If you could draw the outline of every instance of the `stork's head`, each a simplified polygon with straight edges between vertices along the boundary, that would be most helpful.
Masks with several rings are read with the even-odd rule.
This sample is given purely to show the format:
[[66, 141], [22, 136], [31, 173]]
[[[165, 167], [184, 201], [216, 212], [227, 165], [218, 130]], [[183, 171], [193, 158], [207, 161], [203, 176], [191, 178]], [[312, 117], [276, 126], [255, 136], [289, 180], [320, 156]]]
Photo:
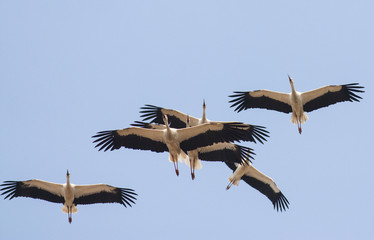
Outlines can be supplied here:
[[293, 79], [288, 75], [289, 80], [291, 87], [292, 91], [295, 91]]
[[207, 123], [208, 121], [206, 117], [206, 109], [205, 98], [203, 101], [203, 115], [201, 120], [200, 123]]
[[290, 84], [293, 84], [293, 79], [288, 75], [289, 80]]

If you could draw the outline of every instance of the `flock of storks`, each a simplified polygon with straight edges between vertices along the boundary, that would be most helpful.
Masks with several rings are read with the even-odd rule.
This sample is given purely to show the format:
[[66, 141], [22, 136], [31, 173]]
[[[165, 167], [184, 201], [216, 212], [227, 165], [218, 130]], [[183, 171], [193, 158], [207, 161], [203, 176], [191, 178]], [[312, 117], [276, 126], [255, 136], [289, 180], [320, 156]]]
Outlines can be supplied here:
[[[272, 179], [256, 169], [251, 163], [254, 154], [253, 149], [233, 143], [235, 142], [246, 141], [263, 143], [269, 135], [265, 127], [235, 122], [225, 122], [211, 121], [206, 118], [204, 101], [202, 118], [196, 118], [175, 110], [163, 108], [151, 105], [145, 105], [140, 112], [144, 121], [135, 121], [131, 127], [117, 130], [102, 131], [93, 136], [95, 145], [100, 150], [115, 150], [123, 147], [132, 149], [149, 150], [156, 152], [169, 152], [169, 160], [173, 163], [176, 175], [179, 175], [178, 162], [184, 162], [191, 168], [191, 178], [195, 179], [195, 170], [202, 167], [201, 161], [216, 161], [223, 162], [234, 172], [229, 178], [228, 190], [232, 185], [238, 185], [241, 179], [268, 197], [276, 210], [285, 211], [289, 204], [287, 199], [278, 188]], [[358, 101], [362, 98], [356, 94], [364, 92], [357, 83], [342, 85], [332, 85], [306, 92], [296, 92], [292, 78], [288, 77], [291, 87], [291, 93], [282, 93], [266, 90], [261, 90], [245, 92], [233, 92], [230, 102], [237, 112], [251, 108], [262, 108], [287, 113], [292, 113], [291, 122], [298, 125], [298, 132], [302, 132], [301, 126], [308, 118], [305, 112], [308, 112], [340, 102], [349, 101]], [[15, 197], [29, 197], [63, 204], [63, 212], [68, 213], [68, 221], [72, 222], [72, 214], [77, 211], [76, 205], [81, 204], [108, 203], [119, 203], [127, 207], [135, 203], [137, 193], [133, 189], [125, 188], [119, 188], [104, 184], [88, 185], [75, 185], [70, 183], [70, 175], [67, 170], [67, 184], [58, 184], [35, 179], [26, 181], [4, 181], [0, 190], [5, 197], [11, 199]]]

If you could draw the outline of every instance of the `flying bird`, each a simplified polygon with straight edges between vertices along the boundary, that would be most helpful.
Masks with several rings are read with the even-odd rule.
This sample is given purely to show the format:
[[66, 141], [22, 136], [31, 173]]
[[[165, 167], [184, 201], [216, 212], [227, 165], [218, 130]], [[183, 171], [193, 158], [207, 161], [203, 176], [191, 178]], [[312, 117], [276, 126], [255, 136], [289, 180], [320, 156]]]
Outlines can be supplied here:
[[291, 87], [291, 93], [283, 93], [266, 90], [260, 90], [245, 92], [236, 91], [235, 94], [228, 96], [234, 98], [228, 102], [232, 103], [231, 107], [236, 107], [235, 111], [239, 112], [251, 108], [262, 108], [287, 113], [292, 113], [291, 122], [297, 125], [300, 135], [302, 131], [301, 126], [308, 118], [305, 112], [310, 112], [314, 110], [328, 106], [339, 102], [350, 101], [350, 102], [355, 101], [359, 102], [359, 99], [363, 99], [356, 94], [364, 92], [362, 89], [363, 87], [358, 85], [358, 83], [354, 83], [342, 85], [331, 85], [322, 87], [311, 91], [303, 92], [299, 92], [295, 90], [293, 79], [289, 76], [288, 76]]
[[[170, 127], [175, 128], [187, 128], [187, 114], [181, 112], [176, 110], [163, 108], [161, 107], [146, 104], [144, 107], [141, 107], [142, 110], [140, 111], [143, 123], [149, 120], [151, 123], [164, 124], [163, 118], [163, 114], [167, 115], [169, 122]], [[268, 132], [263, 126], [259, 126], [247, 124], [248, 136], [251, 136], [249, 141], [256, 143], [256, 141], [263, 143], [263, 141], [267, 141], [265, 137], [269, 137]], [[190, 116], [189, 117], [190, 126], [197, 126], [206, 123], [230, 123], [228, 122], [211, 121], [206, 118], [206, 105], [204, 100], [203, 103], [203, 111], [202, 118], [197, 118]]]
[[178, 160], [187, 158], [186, 152], [200, 147], [207, 146], [220, 142], [248, 141], [252, 138], [248, 134], [247, 128], [251, 126], [239, 122], [221, 123], [209, 123], [187, 128], [179, 129], [171, 128], [168, 123], [168, 117], [163, 114], [163, 120], [166, 127], [165, 129], [151, 129], [136, 127], [132, 127], [123, 129], [97, 132], [98, 133], [92, 137], [97, 139], [93, 142], [98, 144], [94, 147], [100, 147], [99, 150], [105, 150], [103, 151], [119, 149], [121, 147], [144, 150], [150, 150], [156, 152], [169, 152], [169, 160], [173, 162], [176, 174], [179, 175], [178, 164]]
[[69, 224], [72, 222], [72, 214], [77, 212], [77, 204], [84, 204], [107, 203], [118, 203], [124, 205], [125, 207], [130, 206], [131, 208], [131, 203], [135, 204], [134, 200], [136, 200], [135, 196], [137, 195], [133, 189], [123, 188], [119, 188], [104, 184], [86, 185], [75, 185], [70, 183], [70, 176], [69, 171], [66, 173], [67, 180], [66, 184], [60, 184], [48, 182], [36, 179], [25, 181], [5, 181], [1, 186], [4, 187], [0, 189], [3, 193], [0, 195], [6, 195], [5, 199], [9, 198], [9, 200], [15, 197], [26, 197], [45, 200], [51, 202], [63, 204], [62, 212], [68, 213]]
[[227, 191], [232, 185], [238, 186], [240, 180], [243, 180], [252, 187], [256, 189], [266, 196], [272, 203], [275, 208], [279, 211], [285, 211], [288, 207], [289, 203], [286, 197], [282, 193], [271, 178], [265, 175], [256, 169], [250, 162], [246, 162], [246, 164], [241, 164], [229, 162], [225, 162], [228, 167], [233, 170], [233, 174], [229, 178], [230, 184], [226, 187]]
[[[194, 179], [195, 177], [195, 170], [202, 168], [202, 165], [200, 159], [204, 161], [215, 162], [219, 161], [221, 162], [244, 163], [244, 161], [252, 159], [254, 154], [253, 149], [243, 146], [232, 143], [224, 142], [220, 142], [207, 146], [198, 148], [187, 152], [188, 157], [184, 162], [191, 168], [191, 178]], [[163, 124], [147, 123], [139, 121], [134, 121], [136, 122], [130, 125], [134, 126], [151, 129], [164, 129], [167, 127]]]

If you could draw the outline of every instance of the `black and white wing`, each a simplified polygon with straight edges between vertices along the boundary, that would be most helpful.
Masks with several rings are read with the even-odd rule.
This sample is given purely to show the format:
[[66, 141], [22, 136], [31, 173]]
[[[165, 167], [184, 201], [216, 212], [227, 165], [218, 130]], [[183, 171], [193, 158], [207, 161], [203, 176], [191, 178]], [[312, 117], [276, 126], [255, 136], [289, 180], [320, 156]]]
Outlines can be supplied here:
[[303, 107], [304, 111], [308, 112], [334, 104], [339, 102], [350, 101], [350, 102], [355, 101], [359, 102], [362, 97], [358, 96], [357, 93], [362, 93], [365, 91], [361, 90], [364, 86], [359, 86], [358, 83], [351, 83], [353, 84], [338, 85], [334, 85], [326, 86], [321, 88], [306, 92], [302, 93]]
[[101, 131], [92, 137], [97, 139], [92, 142], [97, 143], [95, 147], [99, 147], [99, 151], [103, 150], [105, 151], [118, 149], [122, 147], [133, 149], [144, 150], [150, 150], [156, 152], [164, 152], [168, 151], [167, 145], [163, 142], [163, 130], [152, 129], [148, 129], [136, 127], [127, 128], [118, 130]]
[[[187, 119], [187, 115], [183, 113], [176, 110], [171, 109], [167, 109], [152, 105], [144, 105], [146, 106], [140, 108], [142, 109], [140, 112], [143, 119], [142, 121], [146, 121], [150, 120], [151, 123], [165, 124], [164, 123], [162, 115], [163, 114], [167, 115], [169, 122], [169, 126], [173, 128], [185, 128], [186, 126]], [[193, 126], [198, 125], [199, 119], [190, 116], [190, 124]]]
[[5, 198], [6, 200], [7, 198], [11, 199], [15, 197], [27, 197], [37, 199], [45, 200], [50, 202], [59, 203], [64, 203], [63, 188], [62, 184], [59, 184], [47, 182], [41, 180], [33, 179], [34, 180], [22, 181], [6, 181], [0, 185], [2, 187], [0, 191], [3, 191], [1, 195], [6, 195]]
[[239, 91], [235, 91], [234, 94], [229, 96], [230, 97], [235, 98], [228, 102], [233, 104], [229, 107], [236, 107], [235, 111], [239, 112], [246, 109], [251, 108], [259, 108], [278, 111], [281, 112], [288, 113], [292, 112], [292, 108], [290, 104], [289, 94], [276, 92], [267, 90], [258, 90], [254, 91], [244, 92]]
[[247, 134], [249, 137], [248, 141], [252, 142], [257, 143], [256, 141], [260, 142], [262, 145], [264, 141], [267, 141], [267, 139], [265, 139], [269, 137], [269, 131], [267, 131], [265, 127], [256, 125], [253, 125], [247, 124], [247, 126], [245, 129], [247, 130]]
[[104, 184], [97, 184], [95, 185], [77, 185], [73, 188], [75, 188], [75, 195], [74, 204], [84, 204], [107, 203], [118, 203], [124, 205], [125, 207], [130, 206], [131, 208], [131, 204], [135, 204], [136, 196], [137, 195], [133, 189], [123, 188], [119, 188]]
[[181, 149], [185, 152], [196, 149], [200, 147], [208, 146], [220, 142], [248, 141], [253, 137], [248, 135], [247, 129], [248, 125], [243, 123], [235, 122], [228, 123], [209, 123], [182, 129], [175, 129], [178, 133], [178, 137], [180, 144]]
[[254, 159], [253, 156], [254, 154], [253, 149], [235, 144], [231, 143], [216, 143], [210, 146], [202, 147], [197, 149], [199, 159], [206, 161], [216, 161], [236, 163], [246, 163], [246, 160], [250, 161], [250, 159]]

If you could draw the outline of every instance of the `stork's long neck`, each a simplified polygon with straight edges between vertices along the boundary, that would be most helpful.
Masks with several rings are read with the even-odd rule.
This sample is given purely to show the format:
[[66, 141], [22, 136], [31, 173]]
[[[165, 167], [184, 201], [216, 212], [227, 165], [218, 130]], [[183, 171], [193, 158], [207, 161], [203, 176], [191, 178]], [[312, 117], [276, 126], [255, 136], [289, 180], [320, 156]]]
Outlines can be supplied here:
[[291, 91], [294, 96], [296, 93], [296, 92], [293, 81], [291, 80], [290, 79]]
[[166, 115], [164, 115], [163, 118], [164, 123], [166, 127], [167, 137], [170, 138], [171, 138], [171, 131], [168, 121], [168, 119]]
[[288, 78], [290, 82], [291, 87], [291, 91], [292, 95], [294, 95], [295, 97], [296, 93], [295, 86], [293, 83], [293, 80], [289, 75]]
[[291, 96], [292, 100], [294, 103], [298, 102], [297, 92], [296, 91], [294, 85], [293, 79], [289, 77], [289, 80], [291, 88]]
[[67, 181], [66, 185], [69, 186], [70, 186], [70, 176], [71, 175], [67, 174]]
[[70, 193], [71, 195], [72, 190], [72, 186], [70, 182], [70, 175], [71, 174], [67, 173], [67, 178], [65, 191], [66, 197], [69, 197]]
[[202, 119], [202, 123], [206, 123], [207, 121], [207, 120], [205, 112], [205, 108], [203, 108], [203, 114]]

